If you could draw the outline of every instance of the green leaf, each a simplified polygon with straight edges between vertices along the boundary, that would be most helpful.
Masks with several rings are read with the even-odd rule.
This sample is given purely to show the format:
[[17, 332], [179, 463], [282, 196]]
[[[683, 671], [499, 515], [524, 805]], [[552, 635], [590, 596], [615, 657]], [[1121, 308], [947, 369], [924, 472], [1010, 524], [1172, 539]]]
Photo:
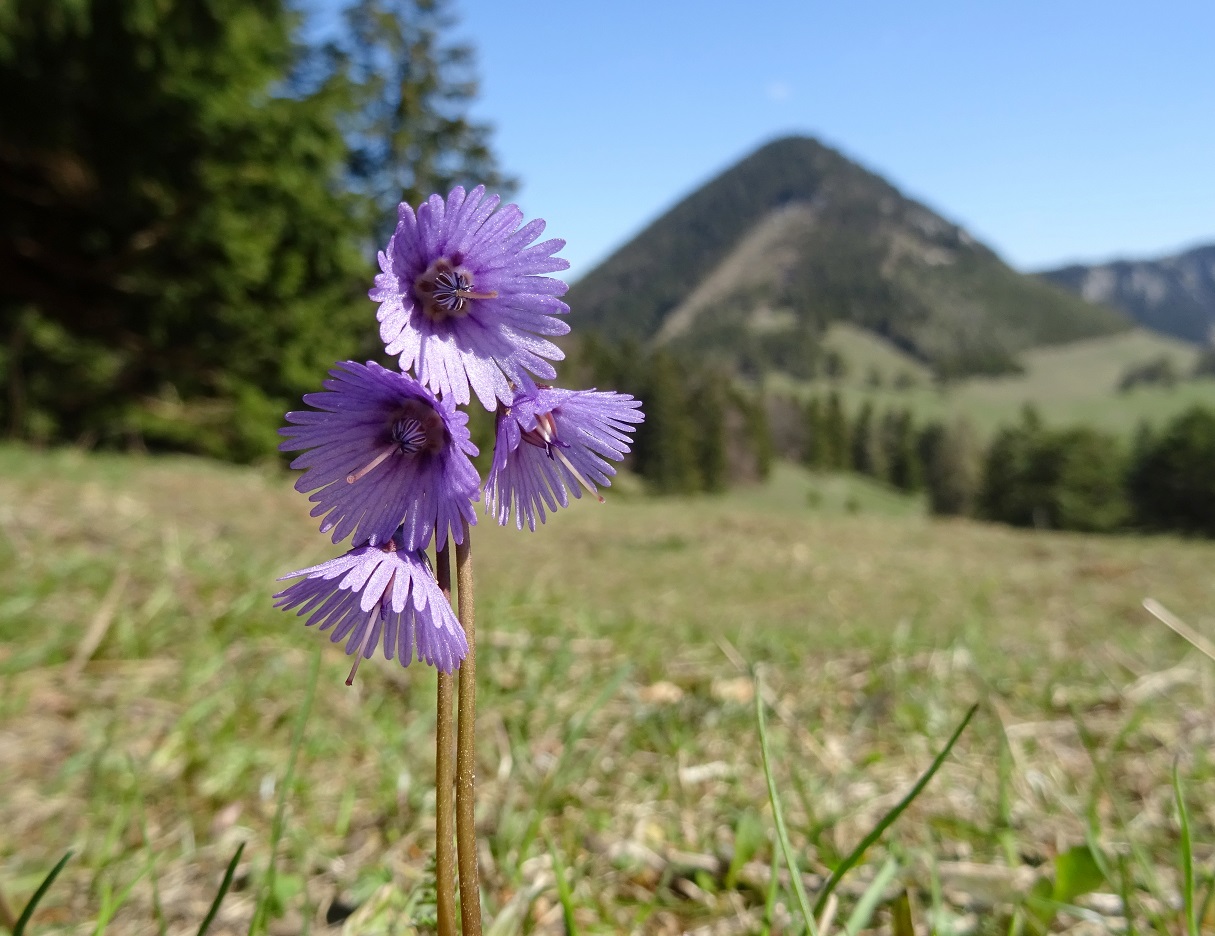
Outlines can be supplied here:
[[13, 936], [23, 936], [24, 930], [40, 901], [49, 889], [73, 853], [69, 849], [49, 873], [39, 886], [25, 907], [17, 921], [13, 931]]
[[1093, 891], [1105, 883], [1106, 879], [1095, 856], [1088, 845], [1077, 845], [1058, 855], [1055, 860], [1055, 881], [1051, 898], [1059, 903], [1073, 903], [1075, 898]]
[[836, 868], [818, 896], [815, 906], [815, 913], [821, 913], [829, 896], [845, 875], [860, 859], [866, 850], [875, 843], [920, 794], [943, 764], [979, 707], [976, 702], [969, 710], [948, 741], [928, 769], [917, 781], [912, 788], [875, 826]]
[[915, 929], [908, 892], [905, 888], [891, 904], [891, 922], [892, 936], [915, 936]]
[[811, 910], [802, 879], [800, 870], [790, 842], [779, 795], [771, 767], [771, 759], [766, 728], [762, 684], [757, 674], [755, 681], [755, 694], [758, 732], [760, 743], [762, 763], [780, 849], [787, 867], [804, 924], [811, 936], [817, 936], [817, 928], [814, 914]]
[[197, 936], [204, 936], [218, 912], [219, 908], [231, 885], [237, 867], [245, 846], [243, 841], [238, 847], [229, 863], [216, 895], [204, 919], [199, 928]]
[[1183, 897], [1183, 908], [1185, 915], [1188, 936], [1199, 936], [1200, 929], [1198, 911], [1195, 901], [1192, 840], [1189, 819], [1176, 760], [1172, 772], [1172, 783], [1178, 815], [1180, 834], [1179, 848], [1182, 873]]

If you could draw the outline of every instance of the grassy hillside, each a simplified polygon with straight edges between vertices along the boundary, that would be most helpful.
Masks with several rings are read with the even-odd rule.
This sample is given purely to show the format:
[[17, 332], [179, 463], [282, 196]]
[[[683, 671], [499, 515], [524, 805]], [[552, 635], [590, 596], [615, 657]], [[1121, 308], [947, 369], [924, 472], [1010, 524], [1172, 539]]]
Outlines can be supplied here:
[[612, 339], [659, 343], [731, 364], [751, 374], [779, 371], [800, 377], [813, 373], [821, 331], [834, 322], [846, 322], [880, 334], [946, 374], [1007, 372], [1022, 349], [1118, 332], [1131, 326], [1125, 315], [1088, 302], [1042, 280], [1017, 273], [965, 231], [903, 195], [883, 179], [813, 139], [788, 137], [768, 144], [685, 198], [573, 286], [568, 299], [585, 324]]
[[837, 351], [846, 362], [846, 374], [841, 380], [804, 382], [778, 377], [765, 381], [769, 392], [804, 396], [838, 391], [855, 408], [868, 398], [880, 408], [908, 406], [922, 419], [969, 417], [984, 434], [1017, 420], [1025, 403], [1035, 404], [1050, 425], [1086, 424], [1129, 436], [1143, 419], [1158, 425], [1196, 403], [1215, 407], [1215, 379], [1185, 381], [1174, 387], [1140, 386], [1128, 392], [1118, 392], [1118, 383], [1129, 368], [1164, 357], [1171, 358], [1180, 374], [1190, 373], [1199, 352], [1192, 344], [1138, 329], [1124, 334], [1028, 351], [1022, 355], [1023, 374], [993, 378], [975, 378], [939, 385], [917, 360], [871, 334], [838, 325], [827, 334], [826, 344]]
[[[786, 932], [791, 896], [764, 911], [771, 821], [759, 760], [748, 665], [763, 665], [777, 775], [794, 844], [814, 886], [925, 768], [972, 701], [982, 710], [929, 790], [844, 883], [840, 920], [889, 855], [921, 919], [943, 928], [1012, 913], [1059, 852], [1091, 839], [1108, 856], [1136, 849], [1128, 873], [1140, 932], [1154, 913], [1169, 932], [1180, 932], [1177, 836], [1168, 777], [1175, 762], [1189, 800], [1199, 871], [1210, 867], [1215, 773], [1206, 751], [1215, 726], [1210, 663], [1142, 612], [1140, 600], [1150, 594], [1201, 627], [1215, 602], [1215, 543], [1037, 534], [966, 523], [933, 523], [897, 497], [848, 513], [830, 486], [786, 467], [770, 486], [719, 499], [653, 500], [610, 492], [607, 505], [580, 503], [533, 536], [486, 526], [475, 530], [481, 699], [480, 796], [487, 911], [502, 932], [557, 932], [564, 912], [551, 869], [554, 853], [570, 871], [567, 910], [582, 932], [759, 932], [766, 916]], [[36, 916], [33, 930], [91, 929], [106, 905], [112, 932], [194, 931], [236, 843], [249, 844], [215, 932], [244, 932], [268, 859], [269, 826], [314, 653], [321, 652], [320, 676], [289, 803], [276, 895], [284, 914], [274, 932], [302, 932], [374, 900], [402, 905], [422, 892], [433, 835], [433, 673], [369, 660], [349, 690], [342, 653], [269, 604], [275, 576], [331, 555], [287, 477], [184, 459], [124, 458], [0, 448], [0, 829], [0, 888], [18, 907], [68, 847], [75, 855]], [[1099, 929], [1121, 926], [1116, 897], [1088, 904]]]

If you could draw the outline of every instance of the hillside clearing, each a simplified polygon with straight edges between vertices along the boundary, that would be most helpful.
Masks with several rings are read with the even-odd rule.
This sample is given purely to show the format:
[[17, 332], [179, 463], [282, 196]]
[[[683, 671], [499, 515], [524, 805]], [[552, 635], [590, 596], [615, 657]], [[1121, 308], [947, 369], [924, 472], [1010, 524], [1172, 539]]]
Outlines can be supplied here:
[[[880, 409], [908, 407], [922, 420], [967, 417], [985, 435], [1017, 421], [1025, 404], [1035, 405], [1047, 423], [1056, 426], [1087, 425], [1129, 437], [1143, 420], [1158, 425], [1194, 405], [1215, 406], [1215, 379], [1185, 380], [1175, 386], [1139, 386], [1128, 392], [1118, 392], [1118, 383], [1129, 368], [1168, 356], [1181, 375], [1191, 373], [1199, 352], [1195, 346], [1140, 329], [1126, 333], [1024, 352], [1020, 357], [1025, 367], [1024, 374], [994, 378], [974, 378], [944, 385], [934, 384], [915, 360], [874, 335], [855, 328], [835, 326], [825, 341], [847, 361], [847, 377], [840, 381], [797, 382], [776, 374], [764, 384], [769, 393], [806, 397], [838, 391], [853, 411], [869, 399]], [[901, 376], [909, 386], [897, 386]]]

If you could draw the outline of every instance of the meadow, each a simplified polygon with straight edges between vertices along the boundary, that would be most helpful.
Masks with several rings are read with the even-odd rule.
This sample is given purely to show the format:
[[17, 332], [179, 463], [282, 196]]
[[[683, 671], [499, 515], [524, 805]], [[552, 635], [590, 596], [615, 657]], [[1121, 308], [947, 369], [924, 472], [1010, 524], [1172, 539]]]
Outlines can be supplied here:
[[[625, 478], [604, 504], [578, 503], [535, 534], [481, 524], [474, 531], [479, 649], [479, 814], [485, 906], [492, 933], [797, 933], [790, 877], [777, 863], [753, 697], [759, 671], [777, 789], [809, 896], [931, 763], [972, 705], [980, 707], [937, 776], [838, 888], [831, 932], [890, 931], [908, 908], [920, 932], [1197, 932], [1215, 863], [1215, 664], [1142, 609], [1149, 596], [1209, 635], [1215, 599], [1213, 542], [1045, 533], [926, 518], [920, 502], [850, 477], [816, 477], [782, 464], [768, 484], [717, 497], [651, 499]], [[74, 853], [35, 914], [30, 932], [195, 933], [238, 844], [246, 847], [211, 933], [246, 933], [258, 900], [268, 901], [273, 936], [313, 932], [413, 932], [402, 920], [426, 918], [434, 827], [434, 672], [377, 659], [363, 664], [351, 689], [342, 652], [270, 604], [276, 576], [333, 555], [284, 472], [194, 460], [0, 448], [0, 892], [18, 909], [65, 851]], [[266, 879], [279, 798], [286, 816], [273, 879]], [[1185, 849], [1175, 789], [1189, 808]], [[298, 758], [287, 784], [292, 737], [299, 730]]]
[[1016, 423], [1026, 403], [1038, 406], [1046, 423], [1058, 427], [1085, 425], [1129, 438], [1142, 421], [1160, 425], [1193, 405], [1215, 406], [1215, 379], [1184, 379], [1174, 386], [1142, 385], [1120, 393], [1117, 385], [1130, 368], [1168, 357], [1180, 375], [1190, 375], [1200, 352], [1197, 346], [1142, 329], [1105, 337], [1031, 349], [1020, 355], [1024, 373], [997, 377], [973, 377], [946, 384], [935, 383], [928, 367], [873, 334], [848, 325], [834, 325], [823, 342], [846, 362], [846, 374], [838, 380], [794, 381], [777, 374], [764, 384], [769, 392], [789, 394], [801, 398], [838, 391], [853, 412], [867, 399], [879, 410], [910, 408], [920, 421], [966, 416], [984, 437], [993, 435], [998, 428]]

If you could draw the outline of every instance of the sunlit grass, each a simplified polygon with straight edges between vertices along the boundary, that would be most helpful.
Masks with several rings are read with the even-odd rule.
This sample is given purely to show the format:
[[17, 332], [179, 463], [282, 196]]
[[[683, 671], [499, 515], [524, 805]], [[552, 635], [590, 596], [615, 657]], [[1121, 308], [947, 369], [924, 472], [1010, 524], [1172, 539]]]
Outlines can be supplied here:
[[[722, 497], [657, 500], [609, 491], [607, 505], [580, 502], [534, 534], [482, 525], [475, 530], [482, 717], [479, 809], [487, 908], [502, 932], [554, 930], [571, 918], [581, 932], [674, 932], [710, 924], [758, 933], [765, 918], [790, 926], [792, 890], [781, 884], [767, 912], [773, 840], [748, 668], [761, 663], [772, 695], [768, 733], [791, 840], [811, 888], [823, 879], [923, 773], [973, 702], [982, 708], [931, 785], [840, 888], [842, 903], [857, 900], [892, 854], [923, 918], [964, 927], [1014, 913], [1060, 852], [1093, 841], [1114, 869], [1124, 857], [1139, 925], [1180, 923], [1181, 890], [1207, 894], [1215, 835], [1214, 668], [1139, 607], [1149, 594], [1205, 632], [1215, 600], [1215, 544], [1197, 541], [1044, 534], [924, 518], [915, 502], [853, 480], [815, 478], [785, 466], [768, 486]], [[35, 914], [31, 930], [94, 929], [105, 896], [135, 885], [109, 921], [109, 932], [157, 932], [158, 904], [169, 928], [196, 930], [239, 843], [249, 843], [211, 933], [246, 931], [270, 855], [271, 829], [314, 649], [324, 643], [320, 676], [287, 803], [272, 903], [298, 931], [376, 904], [417, 907], [433, 842], [433, 672], [375, 660], [348, 690], [343, 653], [270, 604], [276, 576], [333, 554], [284, 474], [200, 462], [0, 448], [0, 889], [19, 907], [68, 848], [76, 853]], [[1183, 883], [1171, 770], [1175, 759], [1188, 802], [1193, 884]]]
[[[1194, 405], [1215, 406], [1215, 379], [1184, 380], [1174, 386], [1141, 386], [1124, 393], [1117, 389], [1127, 369], [1168, 356], [1181, 376], [1190, 374], [1200, 351], [1193, 345], [1140, 329], [1111, 336], [1026, 351], [1019, 356], [1026, 370], [1021, 374], [991, 378], [973, 377], [943, 385], [936, 384], [920, 363], [870, 333], [846, 326], [837, 326], [829, 342], [850, 362], [847, 376], [839, 381], [800, 382], [777, 376], [766, 382], [769, 392], [804, 397], [838, 392], [853, 413], [868, 399], [880, 410], [910, 408], [919, 421], [967, 417], [984, 436], [990, 436], [1000, 427], [1017, 422], [1026, 403], [1036, 406], [1047, 423], [1056, 426], [1087, 425], [1129, 438], [1142, 421], [1159, 426]], [[912, 386], [897, 386], [900, 376], [912, 379]], [[880, 386], [870, 386], [870, 375], [880, 374]]]

